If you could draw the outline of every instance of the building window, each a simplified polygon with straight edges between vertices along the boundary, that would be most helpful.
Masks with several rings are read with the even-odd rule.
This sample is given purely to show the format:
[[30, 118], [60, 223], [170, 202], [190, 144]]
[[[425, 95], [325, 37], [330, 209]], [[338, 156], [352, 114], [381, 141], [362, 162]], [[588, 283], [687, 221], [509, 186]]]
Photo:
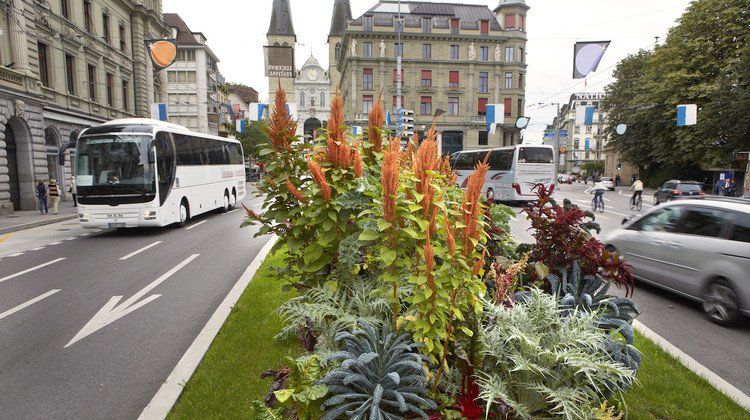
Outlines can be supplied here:
[[368, 113], [372, 110], [373, 104], [373, 95], [364, 95], [363, 98], [363, 113], [369, 114]]
[[459, 115], [459, 98], [457, 97], [449, 97], [448, 100], [448, 115], [452, 116], [456, 116]]
[[479, 98], [478, 101], [478, 105], [477, 109], [478, 111], [478, 115], [482, 116], [486, 115], [486, 107], [488, 102], [488, 98]]
[[403, 43], [394, 43], [394, 58], [396, 58], [400, 56], [403, 57]]
[[483, 61], [489, 61], [489, 47], [487, 46], [481, 46], [480, 49], [480, 60]]
[[305, 103], [305, 92], [303, 91], [301, 91], [299, 97], [299, 103], [301, 107], [304, 107]]
[[93, 22], [91, 10], [91, 2], [88, 0], [84, 0], [84, 20], [85, 28], [87, 32], [92, 33], [94, 32], [93, 26]]
[[458, 18], [453, 18], [450, 20], [450, 24], [451, 34], [456, 35], [460, 34], [459, 33], [460, 27], [460, 22]]
[[123, 52], [127, 52], [126, 31], [126, 29], [124, 25], [119, 25], [119, 32], [120, 46], [120, 50]]
[[575, 140], [574, 138], [574, 142], [573, 146], [574, 150], [578, 150], [580, 146], [580, 139], [576, 138]]
[[106, 77], [106, 87], [107, 103], [110, 107], [114, 106], [114, 78], [113, 74], [107, 72]]
[[525, 22], [526, 16], [524, 15], [519, 15], [519, 21], [520, 19], [519, 25], [519, 29], [522, 31], [526, 30], [525, 29]]
[[487, 20], [483, 20], [481, 21], [480, 22], [480, 31], [481, 35], [489, 35], [489, 21]]
[[422, 70], [421, 73], [421, 86], [425, 86], [428, 87], [432, 86], [432, 75], [431, 70]]
[[429, 18], [422, 18], [422, 32], [426, 34], [427, 34], [431, 33], [432, 25], [432, 20]]
[[320, 92], [320, 107], [325, 107], [326, 101], [326, 99], [325, 92]]
[[364, 42], [363, 45], [363, 57], [367, 58], [371, 58], [372, 56], [372, 42]]
[[[394, 84], [398, 83], [397, 82], [397, 69], [393, 69], [392, 78]], [[402, 67], [401, 74], [401, 81], [403, 85], [404, 79], [404, 70]]]
[[423, 59], [431, 59], [431, 44], [423, 44], [422, 53]]
[[523, 73], [519, 73], [518, 78], [518, 87], [519, 89], [523, 89], [524, 87], [524, 75]]
[[514, 48], [512, 47], [506, 47], [505, 50], [505, 62], [513, 62], [514, 60]]
[[96, 101], [96, 67], [89, 64], [87, 68], [88, 80], [88, 87], [89, 99], [92, 101]]
[[478, 145], [483, 146], [489, 145], [488, 144], [488, 132], [483, 130], [478, 131]]
[[449, 71], [449, 81], [448, 86], [451, 87], [455, 87], [459, 86], [460, 75], [459, 71]]
[[479, 84], [478, 89], [479, 93], [487, 93], [489, 92], [488, 81], [488, 72], [479, 72]]
[[65, 58], [66, 82], [66, 86], [68, 94], [75, 95], [75, 64], [74, 57], [66, 53]]
[[371, 68], [364, 68], [363, 71], [363, 89], [366, 90], [372, 90], [373, 88], [373, 69]]
[[48, 49], [47, 45], [42, 43], [38, 43], [38, 51], [39, 73], [40, 80], [43, 85], [49, 87], [50, 83], [49, 66], [49, 60]]
[[102, 15], [103, 23], [103, 37], [106, 43], [111, 44], [110, 25], [110, 19], [109, 15], [105, 13], [105, 14]]
[[179, 61], [185, 61], [194, 62], [195, 60], [195, 50], [179, 50], [177, 53], [176, 60]]
[[505, 89], [512, 89], [512, 73], [510, 72], [506, 72], [505, 75]]
[[519, 117], [523, 115], [523, 99], [518, 98], [520, 99], [517, 100], [517, 110]]
[[123, 80], [122, 83], [122, 100], [123, 108], [126, 112], [129, 108], [129, 83], [127, 80]]
[[519, 61], [523, 63], [524, 62], [525, 62], [524, 48], [520, 48], [519, 46]]
[[576, 125], [574, 131], [575, 134], [580, 134], [580, 126], [578, 125]]
[[459, 60], [459, 54], [460, 50], [459, 49], [459, 45], [451, 45], [450, 50], [450, 58], [453, 60]]
[[64, 18], [69, 19], [69, 7], [68, 0], [61, 0], [61, 14]]
[[504, 115], [507, 116], [511, 116], [512, 114], [512, 99], [508, 98], [505, 98], [504, 101], [504, 105], [505, 111]]
[[586, 126], [586, 134], [592, 134], [592, 127], [590, 126]]
[[420, 111], [421, 115], [431, 115], [432, 113], [432, 98], [428, 96], [422, 96], [420, 99]]
[[339, 43], [338, 42], [335, 46], [335, 61], [338, 63], [340, 57], [341, 51], [341, 44]]
[[398, 18], [394, 18], [394, 26], [395, 30], [397, 33], [402, 31], [402, 21], [398, 21], [400, 20]]
[[196, 71], [168, 71], [168, 82], [177, 83], [196, 83]]
[[[398, 97], [394, 95], [392, 101], [392, 110], [394, 114], [397, 112], [398, 106]], [[403, 108], [404, 105], [403, 96], [401, 97], [401, 101], [400, 103]]]
[[515, 29], [516, 23], [516, 21], [515, 14], [506, 14], [504, 18], [504, 22], [505, 30], [510, 30]]
[[373, 29], [373, 17], [371, 16], [364, 16], [363, 19], [363, 30], [366, 31], [372, 31]]

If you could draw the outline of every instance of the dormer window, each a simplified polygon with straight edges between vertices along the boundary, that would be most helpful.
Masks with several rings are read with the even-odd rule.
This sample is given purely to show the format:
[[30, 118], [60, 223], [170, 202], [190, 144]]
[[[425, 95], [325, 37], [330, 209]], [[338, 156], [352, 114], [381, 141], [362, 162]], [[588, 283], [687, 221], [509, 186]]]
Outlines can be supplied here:
[[481, 20], [480, 23], [480, 31], [481, 35], [489, 35], [489, 21], [487, 20]]
[[368, 32], [373, 30], [373, 17], [371, 16], [364, 16], [363, 19], [363, 30]]
[[451, 34], [456, 35], [460, 34], [459, 33], [460, 27], [460, 22], [458, 18], [453, 18], [451, 19], [450, 20], [450, 24]]
[[516, 15], [514, 14], [506, 14], [504, 18], [504, 24], [505, 30], [514, 30], [516, 27]]
[[432, 25], [432, 20], [429, 18], [422, 18], [422, 29], [423, 33], [427, 34], [431, 33]]

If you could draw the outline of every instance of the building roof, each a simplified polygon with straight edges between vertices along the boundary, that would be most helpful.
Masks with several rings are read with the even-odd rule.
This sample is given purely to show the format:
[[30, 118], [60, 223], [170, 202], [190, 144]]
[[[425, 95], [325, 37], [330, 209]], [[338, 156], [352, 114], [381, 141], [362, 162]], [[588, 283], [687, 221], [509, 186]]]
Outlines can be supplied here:
[[282, 35], [295, 36], [291, 15], [289, 1], [287, 0], [273, 0], [272, 13], [268, 30], [267, 35]]
[[313, 55], [310, 55], [310, 56], [306, 61], [301, 68], [307, 67], [310, 66], [322, 67], [317, 60]]
[[176, 40], [178, 46], [191, 45], [202, 45], [195, 37], [190, 29], [181, 17], [176, 13], [163, 13], [163, 20], [166, 25], [172, 28], [177, 28], [177, 35]]
[[349, 0], [335, 0], [334, 5], [329, 36], [342, 36], [347, 28], [348, 23], [352, 18], [351, 6]]
[[[490, 29], [496, 31], [502, 30], [496, 16], [487, 6], [481, 5], [453, 3], [434, 3], [423, 1], [401, 2], [401, 14], [405, 21], [405, 27], [420, 27], [422, 18], [433, 18], [433, 27], [438, 28], [449, 28], [450, 19], [458, 18], [461, 29], [475, 30], [479, 28], [479, 20], [486, 20], [490, 22]], [[363, 16], [373, 16], [374, 26], [393, 27], [394, 18], [398, 16], [398, 2], [393, 0], [381, 1], [354, 21], [361, 25]]]
[[253, 103], [258, 102], [258, 92], [253, 88], [248, 86], [236, 84], [229, 84], [228, 87], [228, 91], [235, 94], [246, 103]]

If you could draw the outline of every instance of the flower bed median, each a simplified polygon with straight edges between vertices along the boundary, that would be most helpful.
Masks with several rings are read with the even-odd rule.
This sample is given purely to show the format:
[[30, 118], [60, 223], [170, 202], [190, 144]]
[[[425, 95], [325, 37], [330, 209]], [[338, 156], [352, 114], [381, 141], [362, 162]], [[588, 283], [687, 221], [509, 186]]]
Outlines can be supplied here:
[[[410, 141], [405, 149], [382, 129], [384, 116], [379, 100], [372, 110], [366, 134], [352, 138], [344, 126], [341, 97], [334, 97], [327, 132], [311, 144], [295, 141], [295, 125], [286, 110], [283, 90], [278, 90], [269, 127], [270, 143], [259, 152], [267, 162], [267, 176], [257, 187], [267, 198], [260, 215], [248, 210], [247, 224], [261, 224], [260, 233], [278, 234], [277, 252], [256, 275], [173, 411], [174, 417], [321, 418], [540, 418], [610, 418], [632, 410], [626, 393], [635, 387], [642, 361], [658, 349], [642, 355], [637, 349], [631, 321], [638, 311], [631, 301], [606, 294], [610, 284], [632, 289], [632, 275], [618, 255], [609, 253], [586, 231], [597, 228], [592, 216], [569, 203], [557, 204], [542, 185], [538, 186], [539, 202], [527, 209], [536, 241], [529, 246], [516, 246], [508, 236], [507, 219], [513, 214], [502, 207], [483, 204], [482, 190], [489, 165], [481, 162], [470, 177], [465, 191], [455, 187], [455, 177], [446, 160], [439, 159], [433, 128], [420, 143]], [[262, 371], [268, 379], [264, 386], [257, 381]], [[683, 371], [679, 379], [695, 381]]]

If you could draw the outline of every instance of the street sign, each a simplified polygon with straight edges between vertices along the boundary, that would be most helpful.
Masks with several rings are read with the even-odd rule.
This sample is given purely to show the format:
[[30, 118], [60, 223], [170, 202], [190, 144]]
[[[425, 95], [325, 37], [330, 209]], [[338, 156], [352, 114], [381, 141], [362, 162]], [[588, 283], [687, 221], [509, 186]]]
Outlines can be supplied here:
[[414, 111], [400, 108], [398, 111], [398, 120], [397, 131], [402, 132], [402, 138], [410, 138], [413, 136], [414, 126]]

